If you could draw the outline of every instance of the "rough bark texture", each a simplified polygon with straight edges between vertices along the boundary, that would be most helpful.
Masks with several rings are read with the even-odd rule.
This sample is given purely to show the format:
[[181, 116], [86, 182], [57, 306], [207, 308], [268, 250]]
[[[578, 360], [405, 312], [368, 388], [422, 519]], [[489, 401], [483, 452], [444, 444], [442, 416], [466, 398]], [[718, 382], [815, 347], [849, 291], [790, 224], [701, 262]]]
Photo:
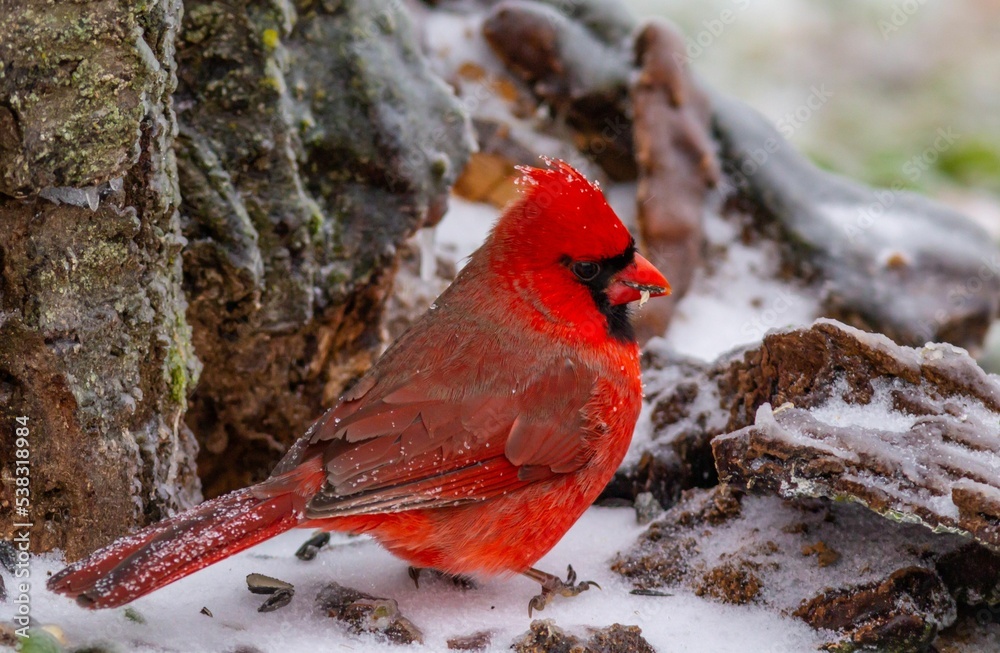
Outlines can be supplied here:
[[191, 241], [183, 256], [195, 348], [206, 367], [191, 402], [188, 422], [203, 444], [198, 466], [209, 497], [265, 477], [286, 447], [368, 367], [381, 340], [380, 318], [397, 262], [397, 247], [426, 220], [435, 221], [444, 211], [448, 190], [466, 161], [471, 144], [469, 128], [450, 91], [429, 72], [406, 13], [389, 0], [376, 2], [313, 2], [188, 2], [178, 45], [178, 154], [184, 235]]
[[[0, 13], [0, 255], [0, 433], [0, 475], [12, 479], [14, 417], [28, 416], [31, 462], [31, 514], [16, 521], [34, 521], [32, 544], [37, 551], [61, 546], [72, 559], [123, 534], [138, 522], [155, 519], [200, 498], [194, 469], [195, 441], [182, 419], [187, 392], [197, 375], [181, 287], [181, 265], [175, 165], [170, 143], [175, 126], [169, 98], [174, 87], [173, 44], [181, 3], [168, 1], [143, 5], [108, 1], [51, 5], [34, 10], [25, 2]], [[13, 484], [4, 482], [0, 510], [0, 538], [11, 535]]]
[[[198, 466], [212, 495], [264, 476], [283, 450], [368, 364], [381, 343], [380, 311], [397, 263], [396, 247], [421, 225], [443, 213], [449, 187], [468, 156], [471, 140], [466, 120], [449, 90], [429, 72], [399, 2], [187, 2], [173, 0], [145, 5], [112, 1], [56, 4], [35, 11], [26, 2], [0, 16], [0, 430], [13, 434], [15, 416], [27, 415], [31, 434], [33, 548], [62, 547], [71, 559], [200, 498], [194, 429], [203, 444]], [[0, 536], [11, 535], [13, 484], [3, 484]], [[0, 438], [3, 478], [12, 478], [13, 438]]]

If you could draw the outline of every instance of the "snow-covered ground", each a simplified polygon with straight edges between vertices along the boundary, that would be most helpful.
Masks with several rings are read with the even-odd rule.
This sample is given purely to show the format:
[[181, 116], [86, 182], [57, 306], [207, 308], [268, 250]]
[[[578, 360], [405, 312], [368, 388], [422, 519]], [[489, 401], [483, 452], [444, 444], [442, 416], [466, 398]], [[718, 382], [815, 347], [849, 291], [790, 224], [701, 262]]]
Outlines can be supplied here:
[[[32, 613], [37, 625], [57, 624], [70, 648], [107, 641], [134, 653], [162, 653], [168, 651], [225, 653], [250, 645], [264, 653], [291, 653], [319, 651], [400, 651], [400, 646], [378, 641], [377, 637], [348, 634], [337, 621], [319, 614], [312, 605], [319, 588], [331, 581], [399, 602], [400, 612], [424, 632], [424, 644], [402, 650], [445, 651], [447, 639], [486, 630], [494, 632], [488, 651], [507, 651], [512, 641], [528, 629], [527, 603], [538, 590], [537, 584], [520, 577], [485, 579], [476, 589], [462, 590], [441, 579], [424, 579], [416, 590], [405, 565], [369, 539], [338, 536], [311, 562], [300, 561], [292, 554], [309, 536], [309, 531], [292, 531], [190, 576], [130, 605], [145, 623], [128, 618], [124, 608], [93, 612], [78, 607], [70, 600], [35, 587], [32, 593]], [[553, 618], [559, 627], [586, 636], [586, 626], [601, 627], [616, 623], [639, 625], [648, 641], [660, 651], [678, 653], [767, 651], [772, 653], [813, 651], [821, 641], [806, 624], [752, 607], [737, 608], [707, 601], [684, 591], [668, 597], [632, 596], [624, 580], [608, 570], [613, 555], [633, 544], [640, 531], [632, 509], [595, 507], [589, 510], [560, 543], [537, 566], [559, 574], [571, 563], [583, 579], [596, 580], [602, 587], [568, 599], [555, 599], [537, 618]], [[297, 588], [291, 604], [270, 614], [256, 612], [264, 597], [247, 592], [244, 578], [254, 571], [289, 581]], [[39, 579], [61, 567], [60, 557], [50, 554], [33, 560], [32, 576]], [[10, 620], [13, 606], [0, 603], [0, 621]], [[205, 606], [213, 617], [200, 613]], [[12, 579], [4, 572], [8, 588]]]

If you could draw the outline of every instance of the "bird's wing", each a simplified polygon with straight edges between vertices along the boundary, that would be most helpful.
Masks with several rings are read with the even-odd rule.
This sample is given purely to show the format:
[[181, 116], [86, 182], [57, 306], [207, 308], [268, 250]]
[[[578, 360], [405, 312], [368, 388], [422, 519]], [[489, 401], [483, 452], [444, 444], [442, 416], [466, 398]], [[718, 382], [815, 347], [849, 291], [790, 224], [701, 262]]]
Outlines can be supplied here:
[[[565, 358], [540, 368], [521, 383], [498, 381], [495, 377], [483, 383], [482, 372], [440, 371], [435, 375], [415, 373], [403, 382], [384, 389], [375, 381], [364, 380], [315, 426], [307, 440], [310, 451], [321, 447], [325, 484], [309, 501], [307, 515], [312, 518], [379, 513], [448, 506], [479, 501], [580, 468], [587, 461], [591, 439], [601, 427], [586, 413], [597, 383], [594, 371]], [[469, 374], [480, 374], [478, 384]]]

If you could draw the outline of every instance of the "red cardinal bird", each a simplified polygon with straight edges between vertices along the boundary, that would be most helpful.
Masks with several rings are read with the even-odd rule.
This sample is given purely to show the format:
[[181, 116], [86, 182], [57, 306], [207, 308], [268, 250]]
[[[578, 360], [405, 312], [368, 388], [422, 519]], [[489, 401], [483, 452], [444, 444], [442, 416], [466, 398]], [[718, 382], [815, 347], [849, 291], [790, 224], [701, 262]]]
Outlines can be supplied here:
[[668, 281], [636, 251], [635, 242], [594, 185], [566, 163], [556, 161], [547, 169], [522, 168], [521, 197], [506, 209], [482, 247], [434, 304], [292, 448], [265, 482], [216, 498], [122, 539], [57, 573], [47, 586], [93, 609], [119, 606], [293, 527], [369, 534], [397, 556], [415, 566], [455, 574], [522, 573], [543, 585], [528, 607], [541, 610], [554, 594], [575, 595], [591, 584], [577, 583], [571, 568], [567, 582], [531, 567], [563, 537], [604, 488], [626, 454], [641, 405], [639, 351], [631, 328], [628, 303], [669, 293]]

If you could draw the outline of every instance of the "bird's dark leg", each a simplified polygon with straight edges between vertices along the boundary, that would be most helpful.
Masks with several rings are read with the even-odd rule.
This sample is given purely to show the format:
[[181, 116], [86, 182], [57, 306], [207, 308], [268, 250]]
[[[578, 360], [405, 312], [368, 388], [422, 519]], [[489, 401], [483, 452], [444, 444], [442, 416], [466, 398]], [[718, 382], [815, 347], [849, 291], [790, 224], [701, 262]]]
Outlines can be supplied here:
[[530, 567], [523, 575], [541, 584], [542, 590], [541, 594], [533, 597], [529, 603], [529, 619], [533, 610], [542, 611], [555, 594], [569, 597], [577, 595], [593, 586], [601, 589], [597, 583], [590, 581], [575, 582], [578, 576], [570, 564], [567, 569], [567, 577], [565, 581], [551, 574]]
[[319, 551], [330, 542], [331, 536], [329, 532], [324, 531], [315, 534], [298, 549], [295, 554], [298, 559], [308, 561], [314, 559]]
[[444, 579], [449, 580], [457, 587], [464, 590], [476, 589], [477, 585], [472, 577], [451, 574], [430, 568], [421, 568], [410, 566], [408, 568], [408, 574], [414, 582], [415, 586], [419, 589], [419, 580], [421, 575], [425, 572]]

